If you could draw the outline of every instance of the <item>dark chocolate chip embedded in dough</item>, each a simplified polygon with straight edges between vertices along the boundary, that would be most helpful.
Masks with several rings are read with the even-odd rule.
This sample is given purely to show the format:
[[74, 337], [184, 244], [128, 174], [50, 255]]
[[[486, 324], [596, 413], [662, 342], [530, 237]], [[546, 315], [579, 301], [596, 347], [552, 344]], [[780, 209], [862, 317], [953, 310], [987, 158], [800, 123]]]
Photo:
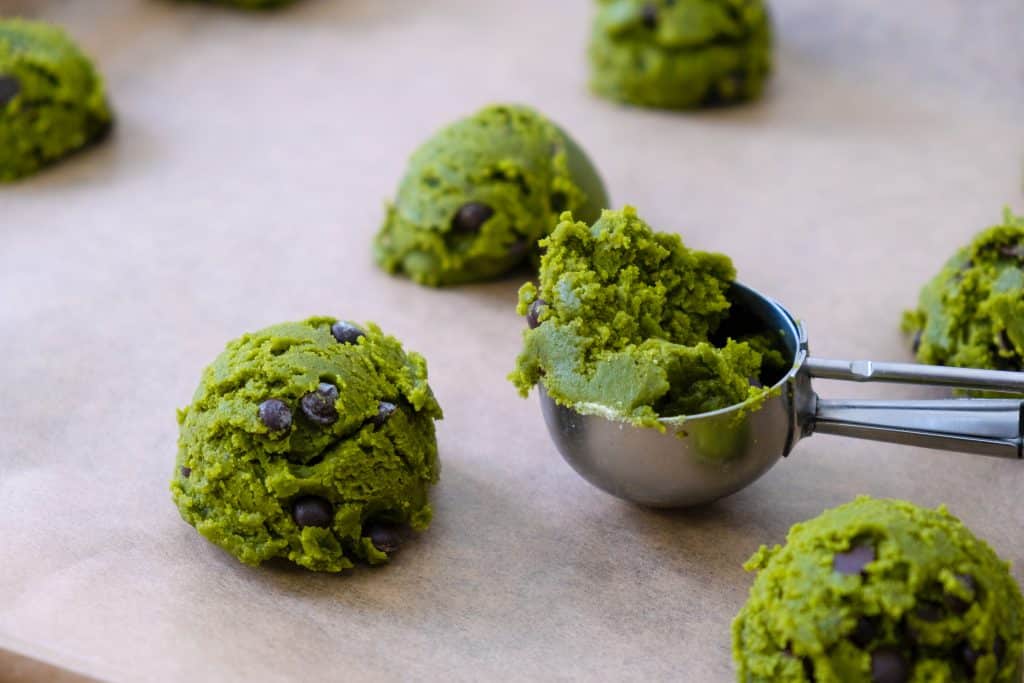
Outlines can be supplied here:
[[3, 107], [16, 97], [21, 90], [20, 82], [15, 76], [0, 74], [0, 107]]
[[543, 299], [537, 298], [528, 306], [526, 318], [529, 328], [533, 329], [537, 328], [540, 324], [539, 318], [544, 308], [548, 304]]
[[866, 565], [874, 561], [876, 557], [875, 550], [872, 546], [861, 544], [853, 547], [848, 551], [835, 554], [833, 566], [835, 571], [842, 574], [851, 575], [860, 574], [864, 569]]
[[1020, 260], [1024, 260], [1024, 244], [1016, 244], [1014, 245], [1006, 245], [1000, 246], [998, 250], [1000, 254], [1006, 257]]
[[494, 215], [494, 211], [489, 205], [479, 202], [468, 202], [460, 207], [456, 213], [452, 221], [452, 230], [457, 233], [469, 234], [479, 232], [485, 222]]
[[302, 397], [300, 404], [303, 414], [312, 421], [320, 425], [326, 426], [335, 423], [339, 417], [335, 404], [339, 396], [339, 391], [334, 385], [327, 383], [320, 383], [316, 391], [309, 393]]
[[344, 344], [353, 344], [361, 337], [365, 336], [363, 330], [346, 321], [338, 321], [333, 324], [330, 330], [337, 341]]
[[522, 239], [511, 244], [508, 248], [507, 253], [510, 258], [521, 259], [527, 255], [531, 248], [530, 242], [524, 239]]
[[912, 670], [911, 665], [900, 651], [894, 648], [880, 648], [871, 654], [871, 664], [872, 682], [877, 683], [904, 683], [909, 680]]
[[397, 409], [396, 404], [386, 401], [380, 401], [379, 403], [377, 415], [372, 419], [375, 426], [379, 427], [383, 426]]
[[293, 502], [292, 515], [295, 523], [301, 527], [329, 527], [333, 519], [333, 508], [330, 502], [323, 498], [318, 496], [309, 495], [298, 498]]
[[[944, 601], [946, 606], [949, 610], [958, 615], [964, 615], [970, 608], [971, 602], [954, 595], [946, 595]], [[977, 583], [973, 576], [964, 574], [957, 575], [957, 580], [975, 596], [977, 593]]]
[[658, 13], [656, 5], [650, 2], [643, 6], [641, 17], [643, 26], [648, 29], [654, 29], [657, 27], [658, 17]]
[[1006, 642], [1001, 636], [997, 636], [994, 642], [993, 648], [993, 652], [996, 656], [997, 662], [1001, 664], [1006, 654]]
[[963, 643], [959, 649], [960, 658], [969, 675], [972, 677], [974, 673], [980, 654], [967, 643]]
[[292, 415], [291, 411], [286, 404], [277, 399], [269, 399], [264, 401], [259, 405], [258, 412], [259, 418], [263, 424], [273, 431], [281, 431], [289, 428], [292, 423]]
[[852, 643], [861, 648], [865, 648], [873, 642], [878, 637], [880, 630], [880, 622], [879, 618], [862, 616], [858, 620], [853, 632], [850, 634], [849, 639]]
[[180, 466], [180, 472], [182, 477], [186, 478], [190, 477], [192, 471], [190, 467], [184, 466]]
[[370, 538], [373, 545], [382, 552], [391, 553], [398, 549], [405, 539], [406, 535], [406, 529], [403, 525], [381, 520], [371, 520], [364, 524], [363, 535]]
[[816, 680], [815, 674], [815, 670], [813, 662], [810, 658], [805, 657], [802, 661], [803, 668], [806, 679], [811, 683], [814, 683]]
[[917, 618], [923, 621], [932, 622], [938, 622], [944, 618], [945, 614], [942, 606], [936, 603], [930, 602], [923, 602], [915, 608], [914, 613]]

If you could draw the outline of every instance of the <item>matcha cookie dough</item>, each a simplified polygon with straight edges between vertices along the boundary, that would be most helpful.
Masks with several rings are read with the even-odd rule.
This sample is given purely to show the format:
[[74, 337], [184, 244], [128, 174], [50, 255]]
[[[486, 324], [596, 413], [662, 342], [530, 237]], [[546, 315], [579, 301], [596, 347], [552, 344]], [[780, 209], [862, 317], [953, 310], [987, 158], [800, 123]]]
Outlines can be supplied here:
[[393, 204], [388, 205], [386, 217], [373, 246], [378, 266], [391, 273], [403, 273], [422, 285], [439, 286], [482, 280], [503, 274], [536, 254], [536, 242], [553, 226], [562, 210], [570, 210], [586, 220], [595, 220], [608, 201], [604, 186], [591, 162], [574, 141], [553, 123], [527, 107], [500, 105], [486, 108], [441, 130], [413, 154]]
[[1002, 223], [979, 233], [971, 244], [959, 250], [921, 291], [918, 308], [904, 315], [903, 328], [913, 336], [914, 349], [919, 362], [931, 364], [1018, 371], [1024, 370], [1024, 218], [1007, 211]]
[[439, 479], [439, 463], [433, 422], [443, 416], [427, 382], [427, 365], [419, 354], [404, 352], [400, 343], [371, 323], [364, 328], [330, 318], [312, 318], [302, 322], [281, 324], [235, 339], [205, 371], [190, 406], [179, 412], [180, 434], [171, 491], [182, 517], [208, 539], [249, 565], [280, 557], [313, 570], [336, 572], [353, 566], [353, 559], [378, 564], [397, 548], [408, 530], [423, 531], [432, 519], [427, 490]]
[[603, 97], [640, 106], [679, 109], [725, 104], [759, 97], [772, 67], [772, 33], [767, 9], [762, 0], [598, 0], [598, 11], [594, 23], [589, 51], [592, 89]]
[[60, 28], [43, 23], [16, 19], [0, 19], [0, 181], [12, 181], [29, 175], [42, 167], [102, 138], [112, 125], [112, 115], [107, 103], [102, 80], [89, 60]]
[[659, 427], [658, 417], [703, 413], [746, 401], [767, 391], [756, 387], [763, 355], [746, 343], [729, 339], [713, 344], [712, 337], [731, 307], [726, 295], [735, 274], [731, 261], [724, 255], [689, 250], [676, 235], [654, 232], [630, 206], [620, 211], [605, 211], [592, 227], [566, 213], [551, 235], [540, 244], [547, 249], [541, 261], [539, 289], [529, 282], [520, 289], [518, 312], [527, 318], [523, 349], [510, 378], [524, 397], [533, 385], [541, 383], [551, 398], [580, 412], [608, 414], [640, 426]]
[[733, 645], [740, 683], [815, 681], [819, 683], [878, 683], [927, 682], [1018, 683], [1021, 679], [1023, 599], [1004, 561], [944, 508], [928, 511], [906, 502], [862, 497], [791, 528], [785, 547], [761, 548], [745, 567], [759, 572], [748, 601], [733, 623]]

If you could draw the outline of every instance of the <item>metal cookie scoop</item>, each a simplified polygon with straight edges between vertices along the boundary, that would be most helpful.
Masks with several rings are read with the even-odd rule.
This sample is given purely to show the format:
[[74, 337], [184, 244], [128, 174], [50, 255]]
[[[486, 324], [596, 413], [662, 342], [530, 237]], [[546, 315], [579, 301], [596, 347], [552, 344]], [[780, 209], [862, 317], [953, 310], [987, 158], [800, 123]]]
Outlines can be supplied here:
[[744, 333], [778, 329], [791, 368], [783, 376], [762, 378], [774, 391], [758, 408], [756, 400], [693, 416], [660, 418], [666, 431], [637, 427], [615, 418], [613, 411], [598, 405], [577, 406], [581, 412], [555, 403], [540, 386], [541, 407], [552, 439], [565, 460], [590, 483], [624, 500], [655, 507], [684, 507], [707, 503], [740, 490], [764, 474], [802, 438], [821, 433], [1001, 457], [1022, 459], [1022, 399], [868, 400], [827, 400], [818, 398], [811, 385], [812, 378], [918, 384], [1024, 393], [1024, 373], [895, 363], [827, 360], [808, 357], [806, 331], [780, 304], [736, 282], [729, 295], [734, 306], [721, 334], [736, 337]]

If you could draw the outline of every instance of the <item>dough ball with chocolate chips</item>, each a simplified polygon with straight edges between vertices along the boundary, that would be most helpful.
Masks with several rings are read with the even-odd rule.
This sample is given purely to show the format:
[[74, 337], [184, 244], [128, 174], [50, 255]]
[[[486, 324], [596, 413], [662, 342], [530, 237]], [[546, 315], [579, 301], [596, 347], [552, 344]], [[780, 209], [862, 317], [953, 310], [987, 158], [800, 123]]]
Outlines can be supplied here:
[[354, 561], [383, 562], [412, 531], [424, 531], [432, 517], [427, 492], [438, 479], [439, 467], [434, 422], [443, 414], [428, 385], [426, 361], [372, 324], [360, 326], [330, 318], [315, 318], [277, 325], [233, 340], [204, 372], [191, 404], [179, 413], [180, 433], [171, 491], [182, 517], [208, 539], [249, 565], [280, 557], [314, 570], [336, 572], [353, 566]]
[[907, 502], [862, 497], [791, 528], [785, 546], [762, 547], [745, 567], [758, 573], [747, 602], [733, 623], [733, 650], [738, 669], [738, 680], [746, 683], [814, 681], [818, 683], [895, 683], [934, 681], [968, 681], [976, 683], [1018, 683], [1021, 678], [1022, 637], [1024, 633], [1024, 599], [1005, 562], [944, 508], [929, 511]]
[[912, 340], [913, 349], [919, 362], [931, 364], [1019, 371], [1024, 370], [1024, 216], [1016, 216], [1007, 210], [1002, 222], [978, 234], [971, 243], [957, 252], [921, 291], [917, 308], [904, 314], [903, 327]]
[[61, 28], [41, 22], [0, 18], [0, 182], [11, 181], [30, 175], [41, 168], [101, 139], [111, 126], [112, 118], [102, 79], [89, 60]]
[[589, 50], [592, 89], [602, 97], [639, 106], [675, 109], [687, 109], [733, 103], [759, 97], [772, 70], [772, 32], [766, 3], [762, 0], [599, 0]]
[[492, 278], [507, 272], [537, 254], [537, 241], [553, 228], [562, 212], [569, 209], [585, 220], [594, 221], [609, 202], [602, 181], [588, 157], [563, 130], [537, 112], [522, 106], [492, 105], [435, 133], [414, 153], [373, 246], [377, 264], [387, 272], [404, 274], [420, 284], [435, 286], [450, 285]]

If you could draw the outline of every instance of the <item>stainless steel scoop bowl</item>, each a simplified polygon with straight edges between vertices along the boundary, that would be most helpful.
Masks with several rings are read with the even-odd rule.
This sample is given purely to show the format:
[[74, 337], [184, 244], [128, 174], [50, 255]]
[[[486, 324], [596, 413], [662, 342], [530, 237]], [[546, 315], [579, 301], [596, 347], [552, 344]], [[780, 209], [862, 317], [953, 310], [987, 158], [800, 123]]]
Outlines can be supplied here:
[[865, 361], [828, 360], [809, 357], [805, 329], [780, 304], [750, 288], [734, 282], [730, 295], [733, 306], [721, 334], [735, 337], [744, 332], [779, 330], [784, 350], [793, 361], [790, 370], [780, 377], [768, 378], [774, 391], [761, 403], [751, 401], [700, 415], [660, 418], [665, 431], [637, 427], [615, 418], [613, 410], [595, 405], [569, 407], [558, 405], [539, 386], [542, 411], [553, 441], [564, 459], [590, 483], [622, 499], [653, 507], [685, 507], [707, 503], [736, 492], [755, 481], [806, 436], [822, 433], [1008, 458], [1022, 459], [1022, 400], [969, 398], [925, 400], [821, 400], [812, 389], [812, 378], [933, 385], [1024, 393], [1024, 373]]

